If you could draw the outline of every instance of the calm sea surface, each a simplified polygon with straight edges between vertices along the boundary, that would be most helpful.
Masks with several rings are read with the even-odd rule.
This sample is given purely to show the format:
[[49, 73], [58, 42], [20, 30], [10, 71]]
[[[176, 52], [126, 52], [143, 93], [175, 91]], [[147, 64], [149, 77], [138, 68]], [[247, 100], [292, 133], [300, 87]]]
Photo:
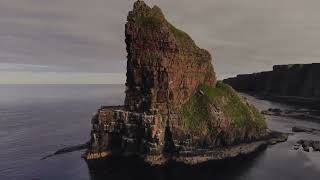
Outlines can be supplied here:
[[[0, 85], [0, 180], [58, 180], [121, 179], [140, 179], [146, 177], [153, 177], [157, 179], [178, 179], [182, 178], [195, 179], [256, 180], [290, 180], [315, 180], [320, 179], [320, 152], [313, 152], [307, 153], [300, 151], [294, 151], [292, 147], [296, 141], [302, 138], [307, 139], [320, 139], [318, 135], [313, 135], [302, 133], [292, 135], [287, 142], [273, 146], [258, 154], [252, 159], [225, 162], [221, 164], [213, 163], [207, 163], [200, 166], [170, 166], [149, 176], [153, 170], [134, 167], [134, 163], [129, 166], [111, 167], [105, 171], [103, 176], [90, 175], [86, 164], [81, 158], [82, 151], [56, 156], [43, 160], [41, 158], [61, 148], [86, 142], [89, 137], [91, 115], [102, 105], [119, 105], [123, 103], [124, 97], [124, 85]], [[292, 126], [301, 125], [320, 129], [320, 124], [288, 118], [274, 117], [267, 117], [269, 127], [274, 130], [290, 133]], [[271, 107], [275, 108], [284, 106], [279, 104], [261, 100], [246, 96], [249, 100], [262, 110]]]

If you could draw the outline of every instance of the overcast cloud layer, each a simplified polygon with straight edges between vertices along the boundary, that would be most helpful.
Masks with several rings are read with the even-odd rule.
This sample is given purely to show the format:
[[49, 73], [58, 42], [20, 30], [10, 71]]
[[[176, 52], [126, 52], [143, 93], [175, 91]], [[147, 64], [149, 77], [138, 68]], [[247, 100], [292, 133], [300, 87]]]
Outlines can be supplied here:
[[[30, 83], [43, 73], [48, 80], [36, 81], [38, 83], [52, 82], [59, 83], [59, 78], [69, 78], [68, 82], [81, 82], [86, 83], [91, 82], [102, 83], [115, 82], [124, 83], [126, 55], [124, 39], [124, 25], [126, 21], [127, 12], [132, 9], [133, 0], [0, 0], [0, 83], [17, 82], [22, 83], [19, 76], [23, 76], [25, 81]], [[160, 6], [170, 21], [179, 28], [189, 33], [199, 46], [207, 49], [213, 54], [215, 69], [220, 79], [238, 74], [268, 70], [275, 64], [302, 63], [320, 62], [320, 0], [314, 0], [163, 0], [145, 0], [148, 4], [152, 5], [156, 4]], [[79, 76], [69, 76], [71, 72]], [[116, 73], [116, 78], [108, 73]], [[90, 79], [83, 76], [90, 74]], [[15, 72], [19, 72], [13, 77]]]

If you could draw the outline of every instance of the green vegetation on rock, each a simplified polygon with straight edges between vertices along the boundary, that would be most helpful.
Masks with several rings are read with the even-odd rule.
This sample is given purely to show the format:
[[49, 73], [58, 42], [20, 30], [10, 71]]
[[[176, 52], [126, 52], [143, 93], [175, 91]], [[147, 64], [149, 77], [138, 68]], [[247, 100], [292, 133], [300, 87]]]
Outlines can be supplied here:
[[146, 17], [142, 16], [138, 18], [137, 21], [140, 26], [154, 29], [160, 27], [161, 23], [161, 19], [160, 19], [155, 16], [148, 16]]
[[162, 23], [166, 23], [171, 31], [178, 42], [183, 47], [187, 47], [191, 46], [190, 43], [194, 44], [194, 42], [187, 33], [177, 28], [165, 20], [164, 16], [160, 8], [156, 6], [153, 7], [149, 12], [148, 10], [148, 14], [139, 16], [136, 20], [139, 25], [144, 28], [152, 29], [156, 29], [161, 27]]
[[201, 129], [205, 126], [207, 121], [214, 118], [210, 112], [209, 109], [211, 101], [210, 99], [206, 97], [201, 95], [196, 94], [190, 98], [187, 103], [183, 105], [180, 113], [181, 113], [182, 122], [185, 129], [190, 131], [193, 132], [201, 131]]
[[[304, 66], [304, 64], [291, 64], [287, 65], [288, 69], [292, 69], [297, 68], [298, 69], [299, 68], [303, 68]], [[284, 66], [284, 65], [283, 64], [283, 66]]]
[[188, 34], [172, 25], [173, 24], [168, 23], [169, 25], [170, 30], [174, 35], [176, 39], [180, 44], [181, 46], [186, 48], [192, 46], [190, 45], [195, 43], [194, 42], [190, 37]]
[[183, 125], [187, 130], [195, 132], [200, 131], [212, 121], [215, 121], [215, 117], [216, 117], [212, 111], [215, 108], [221, 111], [225, 117], [229, 118], [234, 125], [238, 128], [243, 128], [250, 129], [254, 128], [258, 129], [262, 129], [266, 128], [266, 124], [265, 119], [254, 106], [247, 104], [230, 86], [226, 85], [221, 82], [218, 82], [216, 87], [212, 87], [203, 85], [199, 88], [199, 92], [202, 92], [194, 95], [183, 105], [180, 112]]
[[141, 27], [155, 29], [155, 28], [159, 28], [161, 26], [163, 19], [164, 21], [164, 16], [161, 10], [161, 9], [156, 6], [154, 6], [149, 12], [147, 15], [143, 15], [139, 16], [136, 20], [137, 22]]

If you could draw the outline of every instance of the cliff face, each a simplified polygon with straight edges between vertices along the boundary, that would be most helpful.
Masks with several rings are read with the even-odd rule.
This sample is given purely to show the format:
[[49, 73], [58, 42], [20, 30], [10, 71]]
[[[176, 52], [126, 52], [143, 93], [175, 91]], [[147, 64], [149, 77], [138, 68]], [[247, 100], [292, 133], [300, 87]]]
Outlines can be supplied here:
[[273, 67], [273, 71], [264, 72], [251, 74], [238, 75], [237, 77], [224, 80], [224, 82], [230, 85], [237, 90], [245, 92], [251, 92], [282, 96], [293, 96], [311, 98], [320, 98], [320, 64], [296, 64], [294, 65], [277, 65]]
[[141, 155], [174, 155], [178, 153], [182, 155], [197, 155], [208, 152], [214, 148], [237, 143], [257, 140], [264, 135], [266, 128], [265, 120], [254, 107], [250, 105], [243, 99], [230, 87], [216, 80], [214, 71], [211, 61], [211, 56], [207, 51], [197, 47], [193, 40], [184, 32], [177, 29], [166, 20], [160, 8], [156, 7], [151, 8], [141, 1], [136, 1], [133, 11], [129, 12], [126, 27], [126, 42], [128, 55], [127, 68], [126, 95], [124, 106], [118, 107], [102, 107], [92, 120], [91, 144], [86, 156], [88, 160], [104, 157], [110, 154], [128, 155], [132, 154]]
[[209, 86], [215, 86], [216, 80], [215, 75], [211, 61], [211, 55], [205, 50], [201, 49], [195, 45], [194, 41], [184, 32], [175, 28], [165, 18], [160, 8], [156, 6], [152, 8], [148, 7], [143, 1], [139, 1], [134, 4], [134, 10], [129, 13], [126, 26], [126, 40], [128, 56], [127, 67], [127, 85], [125, 105], [129, 110], [141, 112], [148, 111], [152, 109], [158, 109], [163, 114], [167, 114], [169, 110], [178, 110], [197, 89], [200, 84], [205, 84]]

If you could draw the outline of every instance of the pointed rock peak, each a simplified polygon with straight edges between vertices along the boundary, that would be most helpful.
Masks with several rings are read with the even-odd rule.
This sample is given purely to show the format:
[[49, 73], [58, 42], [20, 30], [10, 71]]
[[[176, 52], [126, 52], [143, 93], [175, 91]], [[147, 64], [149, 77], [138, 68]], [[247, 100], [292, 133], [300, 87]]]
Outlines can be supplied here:
[[[131, 17], [137, 19], [137, 21], [141, 21], [137, 18], [149, 18], [150, 21], [151, 19], [151, 18], [163, 21], [165, 19], [161, 9], [157, 6], [151, 7], [153, 8], [149, 7], [144, 1], [137, 0], [134, 4], [133, 10], [129, 13], [132, 15], [128, 17], [130, 18]], [[144, 20], [146, 19], [141, 19]]]
[[146, 5], [144, 1], [138, 0], [134, 3], [134, 10], [139, 10], [145, 8], [150, 8], [150, 7]]
[[126, 37], [125, 41], [127, 46], [128, 57], [127, 68], [127, 85], [125, 105], [129, 110], [143, 112], [152, 109], [157, 109], [164, 113], [173, 109], [179, 109], [195, 92], [200, 85], [204, 84], [210, 86], [215, 86], [216, 82], [215, 74], [211, 61], [211, 56], [208, 51], [202, 49], [197, 46], [188, 34], [183, 31], [176, 28], [170, 23], [166, 19], [158, 5], [151, 8], [142, 1], [137, 1], [134, 5], [133, 9], [128, 16], [126, 26]]
[[157, 6], [156, 5], [153, 7], [152, 8], [148, 6], [145, 2], [141, 0], [137, 0], [134, 4], [134, 9], [133, 7], [134, 12], [136, 10], [147, 9], [151, 10], [151, 9], [155, 11], [161, 11], [161, 9]]
[[165, 16], [162, 11], [158, 6], [149, 7], [145, 2], [139, 0], [134, 3], [133, 10], [129, 12], [127, 19], [128, 23], [126, 25], [131, 24], [131, 28], [132, 26], [143, 29], [145, 32], [141, 33], [144, 34], [149, 33], [154, 34], [157, 30], [157, 34], [163, 34], [160, 32], [168, 32], [170, 37], [175, 40], [170, 40], [171, 42], [175, 41], [177, 48], [184, 51], [198, 50], [199, 48], [188, 34], [172, 25], [169, 21], [166, 20]]

